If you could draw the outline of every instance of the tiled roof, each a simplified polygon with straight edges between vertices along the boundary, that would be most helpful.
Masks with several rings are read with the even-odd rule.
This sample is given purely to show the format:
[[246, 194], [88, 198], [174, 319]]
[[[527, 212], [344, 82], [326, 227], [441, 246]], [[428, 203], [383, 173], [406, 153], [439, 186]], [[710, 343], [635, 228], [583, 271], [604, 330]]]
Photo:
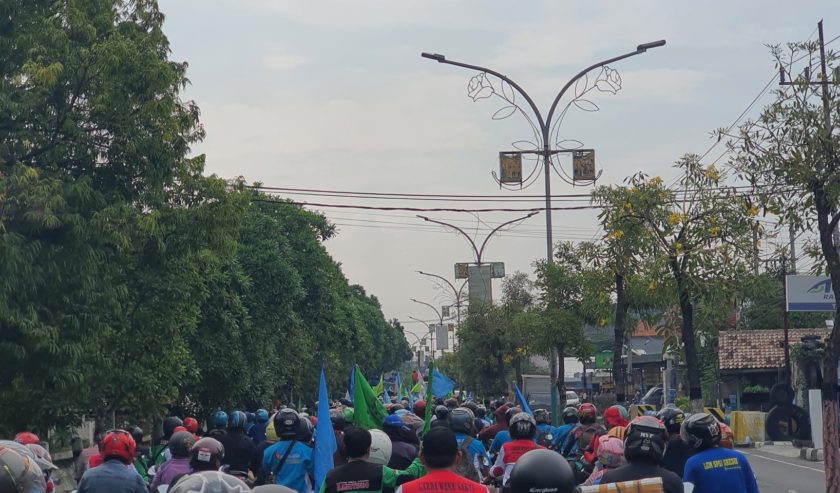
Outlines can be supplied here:
[[[776, 369], [784, 366], [784, 350], [783, 346], [784, 334], [783, 329], [775, 330], [733, 330], [720, 332], [719, 343], [720, 370], [761, 369]], [[793, 345], [800, 342], [802, 337], [815, 335], [825, 339], [830, 333], [830, 329], [790, 329], [789, 334], [789, 344]]]

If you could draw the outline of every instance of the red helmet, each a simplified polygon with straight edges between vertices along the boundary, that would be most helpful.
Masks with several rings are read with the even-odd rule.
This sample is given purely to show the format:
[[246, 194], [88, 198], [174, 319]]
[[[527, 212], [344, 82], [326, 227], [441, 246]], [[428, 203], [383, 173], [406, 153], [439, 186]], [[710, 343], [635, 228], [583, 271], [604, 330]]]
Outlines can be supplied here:
[[29, 432], [19, 432], [14, 436], [14, 441], [24, 445], [35, 444], [40, 444], [40, 439], [36, 434]]
[[197, 420], [193, 417], [186, 417], [183, 421], [183, 425], [186, 430], [194, 434], [197, 433], [199, 425]]
[[594, 421], [597, 417], [597, 409], [593, 404], [589, 403], [584, 403], [580, 405], [578, 410], [578, 414], [580, 421], [589, 420]]
[[136, 443], [130, 433], [124, 430], [115, 429], [108, 432], [104, 436], [100, 447], [102, 457], [106, 459], [114, 457], [129, 465], [134, 459], [136, 447]]
[[418, 400], [414, 402], [413, 410], [415, 415], [420, 416], [424, 416], [425, 414], [426, 404], [424, 400]]
[[182, 426], [178, 426], [173, 429], [173, 434], [180, 432], [185, 432], [189, 431], [186, 427]]

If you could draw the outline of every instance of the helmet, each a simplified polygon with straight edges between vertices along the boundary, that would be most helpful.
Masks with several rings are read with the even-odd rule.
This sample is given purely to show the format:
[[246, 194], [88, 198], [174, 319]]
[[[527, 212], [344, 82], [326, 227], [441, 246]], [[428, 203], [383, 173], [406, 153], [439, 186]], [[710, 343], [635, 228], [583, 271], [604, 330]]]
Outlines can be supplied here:
[[630, 418], [630, 416], [628, 410], [623, 406], [619, 404], [614, 405], [610, 407], [613, 408], [617, 409], [622, 419], [629, 422]]
[[413, 411], [415, 415], [420, 416], [424, 416], [425, 412], [426, 404], [424, 400], [416, 400], [413, 406]]
[[464, 407], [470, 410], [475, 415], [478, 409], [478, 405], [471, 401], [466, 401], [468, 402], [463, 403], [462, 407]]
[[458, 406], [458, 400], [455, 398], [448, 398], [450, 399], [446, 399], [444, 403], [446, 407], [447, 407], [451, 410], [457, 408]]
[[4, 492], [27, 493], [34, 491], [46, 491], [46, 485], [43, 473], [34, 461], [10, 448], [0, 448], [0, 491]]
[[180, 418], [176, 416], [169, 416], [164, 418], [163, 425], [163, 440], [169, 440], [173, 433], [175, 428], [183, 424]]
[[609, 429], [607, 435], [618, 438], [623, 441], [626, 435], [626, 426], [616, 426]]
[[133, 463], [136, 449], [136, 443], [129, 432], [117, 429], [107, 432], [102, 441], [100, 447], [102, 456], [106, 459], [112, 457], [116, 458], [127, 464]]
[[521, 408], [515, 407], [509, 407], [505, 412], [505, 416], [508, 423], [510, 424], [510, 422], [515, 415], [522, 412]]
[[267, 410], [261, 408], [256, 411], [256, 422], [262, 424], [260, 423], [264, 423], [268, 422], [269, 418], [269, 414]]
[[190, 456], [190, 452], [193, 446], [196, 442], [195, 437], [188, 431], [183, 431], [173, 434], [168, 443], [171, 452], [174, 457], [185, 458]]
[[211, 471], [207, 470], [185, 476], [168, 490], [172, 493], [250, 493], [251, 491], [247, 484], [238, 478], [234, 476], [217, 471]]
[[127, 428], [132, 437], [135, 441], [136, 445], [142, 443], [144, 438], [144, 434], [143, 429], [136, 425], [132, 425]]
[[255, 423], [256, 417], [255, 413], [251, 412], [245, 412], [246, 418], [246, 423], [250, 424]]
[[679, 409], [675, 407], [665, 407], [658, 412], [656, 416], [663, 423], [670, 434], [679, 434], [682, 424], [685, 420], [685, 414]]
[[625, 457], [629, 461], [643, 461], [658, 464], [662, 461], [667, 443], [668, 432], [662, 422], [652, 416], [639, 416], [632, 421], [628, 426], [625, 433], [624, 450]]
[[469, 409], [465, 407], [460, 407], [453, 410], [452, 411], [449, 418], [451, 428], [453, 432], [459, 433], [463, 433], [471, 435], [475, 432], [475, 418], [473, 412]]
[[617, 437], [608, 435], [603, 435], [598, 438], [598, 462], [604, 467], [612, 469], [622, 465], [624, 461], [624, 444], [623, 440]]
[[348, 423], [342, 410], [335, 408], [330, 410], [330, 418], [333, 428], [338, 430], [342, 430], [347, 427]]
[[574, 406], [569, 406], [564, 409], [562, 413], [562, 419], [565, 424], [576, 424], [579, 420], [579, 416], [578, 411]]
[[295, 490], [282, 485], [273, 484], [267, 485], [256, 486], [252, 489], [252, 493], [296, 493]]
[[529, 493], [533, 492], [548, 493], [571, 493], [575, 491], [577, 483], [574, 473], [566, 460], [556, 452], [544, 449], [536, 449], [528, 452], [521, 456], [516, 462], [511, 473], [507, 489], [512, 493]]
[[267, 423], [266, 430], [266, 440], [270, 442], [274, 442], [278, 439], [274, 425], [274, 417], [278, 414], [276, 413], [271, 416], [271, 417]]
[[247, 416], [245, 412], [239, 411], [233, 411], [230, 415], [228, 424], [229, 428], [233, 429], [238, 428], [244, 428], [247, 423]]
[[683, 422], [680, 433], [682, 440], [695, 449], [705, 449], [710, 448], [718, 444], [721, 440], [721, 430], [718, 421], [709, 414], [705, 413], [698, 413], [690, 416]]
[[308, 442], [312, 439], [314, 432], [314, 425], [310, 418], [304, 419], [303, 420], [302, 415], [298, 422], [297, 434], [294, 438], [295, 440], [303, 442]]
[[300, 429], [300, 423], [307, 420], [301, 420], [299, 415], [295, 410], [288, 408], [283, 408], [273, 417], [275, 432], [280, 440], [293, 440], [298, 436]]
[[547, 409], [538, 409], [534, 411], [534, 418], [537, 424], [543, 423], [548, 424], [551, 422], [550, 413]]
[[597, 409], [593, 404], [589, 403], [584, 403], [579, 406], [578, 413], [579, 421], [583, 423], [593, 423], [597, 418]]
[[442, 405], [435, 406], [434, 413], [438, 420], [445, 420], [449, 417], [450, 413], [450, 409], [446, 406]]
[[227, 413], [221, 410], [217, 410], [213, 415], [212, 419], [212, 423], [214, 428], [223, 428], [227, 426], [228, 422], [228, 417]]
[[198, 432], [199, 425], [197, 420], [193, 417], [186, 417], [183, 421], [183, 425], [189, 432], [194, 434]]
[[[182, 426], [177, 426], [173, 431], [173, 435], [180, 432], [186, 432], [188, 431], [186, 427]], [[171, 437], [170, 438], [171, 440]]]
[[510, 421], [509, 426], [509, 431], [512, 439], [529, 439], [534, 437], [536, 433], [536, 423], [534, 419], [531, 415], [520, 411], [520, 412], [514, 415]]
[[50, 454], [47, 449], [39, 444], [27, 444], [26, 446], [31, 452], [34, 455], [36, 463], [43, 472], [49, 472], [58, 469], [58, 467], [54, 465]]
[[392, 443], [387, 434], [380, 430], [376, 429], [370, 429], [371, 440], [370, 455], [367, 461], [374, 464], [387, 465], [390, 460], [392, 452]]
[[32, 444], [36, 444], [40, 443], [40, 439], [36, 434], [29, 432], [19, 432], [14, 436], [14, 441], [25, 445]]
[[395, 414], [396, 412], [404, 409], [403, 405], [399, 403], [397, 403], [392, 405], [389, 409], [390, 414]]
[[485, 418], [487, 414], [487, 410], [485, 406], [481, 405], [479, 405], [474, 413], [476, 417], [476, 418], [483, 419]]
[[725, 448], [734, 449], [734, 436], [729, 426], [724, 423], [719, 423], [721, 433], [720, 446]]
[[406, 432], [411, 431], [401, 417], [396, 415], [388, 415], [384, 420], [382, 424], [383, 430], [387, 429]]
[[206, 471], [210, 470], [215, 471], [219, 469], [222, 460], [224, 456], [224, 447], [218, 440], [209, 437], [205, 437], [196, 442], [192, 447], [190, 451], [190, 467], [196, 471]]

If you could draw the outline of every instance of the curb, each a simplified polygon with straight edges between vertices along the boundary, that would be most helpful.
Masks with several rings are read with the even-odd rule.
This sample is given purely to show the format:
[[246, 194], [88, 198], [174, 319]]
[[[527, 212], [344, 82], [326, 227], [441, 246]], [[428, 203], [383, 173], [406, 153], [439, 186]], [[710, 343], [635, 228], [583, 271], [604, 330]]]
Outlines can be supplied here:
[[808, 447], [800, 449], [800, 458], [809, 461], [815, 462], [819, 462], [824, 460], [824, 450], [820, 448], [806, 448]]

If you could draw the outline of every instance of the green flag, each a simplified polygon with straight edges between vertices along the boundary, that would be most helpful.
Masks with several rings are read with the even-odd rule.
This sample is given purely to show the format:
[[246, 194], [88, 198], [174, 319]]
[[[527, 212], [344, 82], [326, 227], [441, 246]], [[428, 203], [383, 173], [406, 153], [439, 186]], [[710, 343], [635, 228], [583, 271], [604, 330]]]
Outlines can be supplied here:
[[413, 394], [420, 394], [423, 390], [423, 383], [422, 378], [417, 380], [419, 381], [409, 390]]
[[378, 384], [372, 388], [374, 395], [378, 397], [380, 395], [384, 392], [384, 375], [380, 375], [380, 380]]
[[355, 373], [355, 383], [353, 400], [354, 406], [353, 424], [364, 429], [379, 429], [388, 413], [375, 392], [357, 366], [354, 371]]
[[426, 388], [425, 405], [425, 421], [423, 431], [424, 435], [429, 430], [431, 422], [433, 403], [433, 397], [432, 393], [434, 368], [433, 362], [429, 362], [428, 371], [428, 382]]

